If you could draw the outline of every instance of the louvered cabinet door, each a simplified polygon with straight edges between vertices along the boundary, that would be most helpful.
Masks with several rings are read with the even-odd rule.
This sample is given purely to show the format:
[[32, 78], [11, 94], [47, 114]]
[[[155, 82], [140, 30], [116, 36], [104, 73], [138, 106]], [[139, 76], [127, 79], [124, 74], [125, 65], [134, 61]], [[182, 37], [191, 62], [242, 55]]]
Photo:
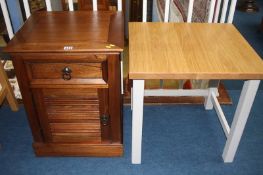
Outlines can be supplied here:
[[108, 88], [100, 89], [95, 88], [85, 89], [54, 89], [33, 89], [33, 96], [38, 114], [40, 123], [44, 137], [45, 142], [50, 143], [92, 143], [96, 144], [105, 143], [110, 140], [109, 139], [108, 127], [110, 127], [109, 119], [108, 106]]

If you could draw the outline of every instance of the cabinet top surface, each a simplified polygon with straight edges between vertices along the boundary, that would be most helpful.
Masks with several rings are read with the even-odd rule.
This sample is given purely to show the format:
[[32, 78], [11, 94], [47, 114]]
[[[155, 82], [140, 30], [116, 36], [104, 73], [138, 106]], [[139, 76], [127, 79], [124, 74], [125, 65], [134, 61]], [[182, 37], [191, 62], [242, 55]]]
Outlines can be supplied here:
[[124, 36], [123, 21], [123, 14], [120, 12], [98, 11], [100, 12], [86, 11], [82, 11], [70, 12], [67, 11], [63, 12], [38, 12], [31, 15], [31, 16], [8, 44], [4, 51], [9, 52], [91, 52], [121, 52], [123, 49]]
[[216, 24], [194, 23], [190, 24], [184, 23], [129, 23], [129, 77], [132, 79], [263, 79], [263, 61], [232, 24]]

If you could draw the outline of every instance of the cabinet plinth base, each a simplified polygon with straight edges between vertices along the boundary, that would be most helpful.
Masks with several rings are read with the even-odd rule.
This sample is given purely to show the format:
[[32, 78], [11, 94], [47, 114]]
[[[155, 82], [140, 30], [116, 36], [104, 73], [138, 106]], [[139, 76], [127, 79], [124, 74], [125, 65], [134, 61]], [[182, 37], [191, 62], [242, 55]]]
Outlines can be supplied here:
[[43, 143], [33, 143], [33, 147], [37, 156], [84, 156], [105, 157], [118, 157], [123, 155], [123, 145], [121, 144], [60, 144], [62, 143], [57, 144], [51, 143], [47, 144]]

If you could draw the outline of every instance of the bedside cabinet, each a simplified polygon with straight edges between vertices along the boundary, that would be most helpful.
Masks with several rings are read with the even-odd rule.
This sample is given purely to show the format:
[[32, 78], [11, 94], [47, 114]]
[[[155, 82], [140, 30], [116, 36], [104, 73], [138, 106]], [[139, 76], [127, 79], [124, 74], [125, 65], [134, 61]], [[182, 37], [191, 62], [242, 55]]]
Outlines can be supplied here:
[[121, 156], [123, 152], [122, 137], [122, 107], [120, 57], [123, 50], [123, 18], [122, 13], [114, 12], [103, 12], [79, 11], [77, 12], [40, 12], [33, 14], [10, 42], [4, 50], [11, 55], [21, 91], [25, 108], [27, 113], [34, 140], [33, 145], [36, 155], [41, 156]]

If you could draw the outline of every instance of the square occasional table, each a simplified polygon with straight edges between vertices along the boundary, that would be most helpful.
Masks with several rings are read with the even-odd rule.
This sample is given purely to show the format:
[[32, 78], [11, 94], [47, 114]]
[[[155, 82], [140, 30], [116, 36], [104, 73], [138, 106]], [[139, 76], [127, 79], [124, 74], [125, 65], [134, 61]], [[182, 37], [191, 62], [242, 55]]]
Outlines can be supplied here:
[[[206, 80], [204, 79], [215, 80], [245, 80], [233, 121], [230, 127], [217, 99], [217, 88], [209, 88], [205, 91], [201, 91], [200, 96], [205, 96], [205, 110], [215, 109], [226, 136], [226, 142], [222, 157], [225, 162], [232, 162], [236, 152], [259, 85], [261, 79], [263, 79], [263, 61], [232, 24], [182, 23], [129, 23], [129, 78], [133, 80], [132, 99], [132, 164], [141, 164], [141, 149], [142, 137], [143, 115], [143, 103], [144, 95], [150, 96], [154, 96], [156, 92], [162, 93], [162, 90], [144, 90], [144, 82], [148, 79], [175, 79], [179, 80], [183, 79]], [[184, 96], [184, 90], [166, 90], [165, 95]]]

